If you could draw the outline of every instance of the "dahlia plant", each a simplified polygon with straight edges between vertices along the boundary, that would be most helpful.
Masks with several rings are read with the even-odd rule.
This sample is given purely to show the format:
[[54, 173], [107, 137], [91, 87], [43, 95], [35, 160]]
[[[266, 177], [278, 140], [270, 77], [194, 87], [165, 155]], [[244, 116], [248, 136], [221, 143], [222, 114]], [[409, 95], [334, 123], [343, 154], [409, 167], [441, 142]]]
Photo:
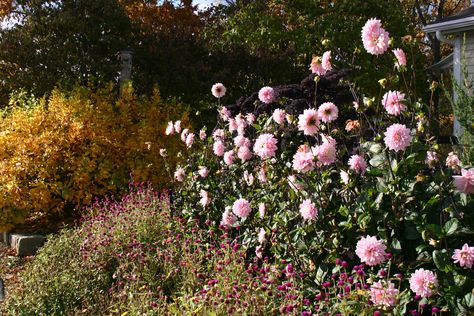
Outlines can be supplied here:
[[[319, 295], [333, 261], [342, 256], [354, 265], [368, 265], [367, 269], [355, 269], [366, 277], [352, 297], [342, 286], [341, 299], [350, 303], [353, 312], [366, 310], [367, 304], [355, 305], [350, 300], [362, 300], [372, 306], [374, 314], [421, 313], [431, 306], [431, 312], [466, 313], [474, 307], [472, 266], [474, 257], [472, 243], [466, 239], [473, 235], [474, 183], [474, 170], [467, 161], [461, 162], [455, 152], [448, 153], [425, 130], [428, 105], [410, 95], [411, 87], [407, 84], [408, 66], [402, 48], [393, 51], [396, 60], [393, 71], [380, 81], [380, 96], [360, 96], [353, 88], [354, 104], [317, 103], [310, 100], [302, 114], [287, 106], [292, 100], [279, 97], [270, 86], [261, 88], [258, 102], [265, 103], [273, 111], [255, 117], [254, 113], [234, 113], [219, 104], [224, 94], [214, 94], [219, 100], [218, 125], [210, 132], [201, 129], [199, 139], [187, 140], [188, 132], [182, 138], [187, 146], [188, 154], [175, 173], [174, 205], [183, 214], [209, 222], [233, 235], [240, 237], [249, 255], [290, 261], [298, 270], [305, 273], [306, 291], [312, 295]], [[370, 19], [362, 31], [362, 39], [367, 52], [377, 56], [379, 62], [393, 62], [394, 56], [385, 54], [389, 46], [389, 35], [379, 20]], [[322, 57], [314, 57], [310, 67], [316, 86], [320, 77], [331, 70], [331, 52]], [[344, 122], [341, 114], [352, 119]]]

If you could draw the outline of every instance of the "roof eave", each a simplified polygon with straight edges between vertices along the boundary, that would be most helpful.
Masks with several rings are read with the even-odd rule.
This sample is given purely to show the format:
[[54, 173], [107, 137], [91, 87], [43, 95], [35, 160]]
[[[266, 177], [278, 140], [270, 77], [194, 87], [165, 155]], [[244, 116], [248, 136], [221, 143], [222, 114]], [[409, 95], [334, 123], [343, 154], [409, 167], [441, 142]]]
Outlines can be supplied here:
[[427, 33], [432, 33], [440, 31], [446, 34], [459, 32], [464, 31], [470, 29], [474, 29], [474, 17], [468, 17], [466, 18], [439, 23], [436, 23], [427, 25], [422, 29]]

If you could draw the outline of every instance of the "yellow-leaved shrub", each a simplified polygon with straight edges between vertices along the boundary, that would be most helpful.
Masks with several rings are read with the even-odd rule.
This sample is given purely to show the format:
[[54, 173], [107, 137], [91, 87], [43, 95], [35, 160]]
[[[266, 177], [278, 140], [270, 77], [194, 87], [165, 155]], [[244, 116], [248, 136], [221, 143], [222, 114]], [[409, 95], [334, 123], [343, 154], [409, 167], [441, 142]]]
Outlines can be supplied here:
[[120, 194], [126, 189], [131, 178], [135, 181], [150, 181], [157, 187], [163, 187], [169, 183], [170, 178], [160, 153], [160, 148], [168, 148], [168, 162], [172, 165], [178, 151], [183, 150], [183, 145], [175, 138], [165, 138], [164, 131], [168, 121], [181, 119], [184, 125], [190, 125], [184, 106], [174, 101], [161, 100], [158, 90], [150, 97], [137, 97], [131, 87], [126, 87], [118, 99], [112, 88], [108, 88], [93, 92], [88, 88], [78, 87], [72, 91], [67, 93], [55, 90], [47, 100], [28, 101], [27, 107], [21, 102], [13, 102], [4, 112], [0, 120], [0, 229], [7, 229], [24, 221], [27, 217], [37, 213], [60, 213], [90, 202], [93, 197], [108, 194]]

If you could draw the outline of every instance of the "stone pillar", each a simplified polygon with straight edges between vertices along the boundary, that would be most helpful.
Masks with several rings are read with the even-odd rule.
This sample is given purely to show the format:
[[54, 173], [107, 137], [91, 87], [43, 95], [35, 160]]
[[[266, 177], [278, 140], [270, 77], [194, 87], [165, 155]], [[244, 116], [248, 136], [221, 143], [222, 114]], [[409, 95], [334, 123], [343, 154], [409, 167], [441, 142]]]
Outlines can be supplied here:
[[132, 69], [132, 59], [133, 53], [130, 49], [126, 49], [121, 51], [118, 53], [118, 58], [121, 63], [122, 69], [121, 67], [120, 80], [120, 90], [122, 90], [122, 88], [125, 83], [131, 79]]

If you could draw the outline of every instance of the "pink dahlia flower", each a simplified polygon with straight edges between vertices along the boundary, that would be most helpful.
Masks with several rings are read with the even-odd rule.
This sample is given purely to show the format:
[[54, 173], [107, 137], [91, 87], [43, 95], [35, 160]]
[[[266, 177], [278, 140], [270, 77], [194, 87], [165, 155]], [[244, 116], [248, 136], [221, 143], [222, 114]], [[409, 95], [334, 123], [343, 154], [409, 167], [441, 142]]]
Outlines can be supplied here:
[[219, 114], [223, 121], [228, 121], [231, 117], [231, 113], [226, 107], [222, 107], [218, 112], [219, 112]]
[[409, 281], [410, 285], [410, 288], [415, 294], [425, 298], [432, 296], [434, 290], [438, 285], [438, 281], [436, 275], [431, 271], [422, 268], [415, 271], [411, 276]]
[[397, 151], [404, 150], [409, 146], [412, 140], [412, 136], [410, 135], [410, 131], [405, 125], [399, 124], [394, 124], [386, 129], [384, 140], [387, 147], [391, 150]]
[[268, 86], [267, 86], [260, 89], [258, 95], [260, 101], [266, 104], [272, 103], [275, 99], [275, 93], [273, 88]]
[[189, 133], [189, 129], [185, 128], [187, 129], [185, 129], [182, 131], [180, 136], [182, 141], [185, 142], [186, 142], [186, 138]]
[[224, 139], [225, 137], [225, 131], [222, 129], [215, 129], [213, 132], [213, 138], [216, 139]]
[[237, 220], [237, 218], [227, 207], [222, 216], [221, 223], [221, 225], [228, 227], [229, 227], [235, 224]]
[[310, 149], [307, 145], [301, 145], [296, 153], [293, 158], [293, 169], [297, 171], [305, 173], [306, 172], [313, 170], [316, 164], [314, 160], [314, 156]]
[[300, 204], [299, 209], [300, 213], [302, 216], [304, 220], [309, 220], [313, 219], [317, 216], [318, 212], [318, 211], [314, 203], [312, 203], [310, 199], [306, 199]]
[[402, 93], [398, 91], [390, 91], [386, 93], [385, 93], [382, 99], [382, 104], [386, 110], [389, 114], [397, 116], [401, 114], [401, 112], [406, 110], [406, 106], [402, 103], [405, 101], [405, 94]]
[[472, 168], [467, 170], [465, 169], [461, 169], [461, 175], [459, 176], [453, 176], [454, 180], [454, 185], [458, 191], [468, 194], [474, 193], [474, 168]]
[[321, 61], [322, 66], [326, 71], [330, 71], [332, 70], [331, 57], [331, 51], [326, 51], [325, 53], [324, 51]]
[[228, 120], [229, 124], [228, 128], [231, 133], [237, 130], [238, 126], [238, 125], [235, 119], [233, 118], [231, 118]]
[[204, 207], [205, 207], [210, 203], [210, 199], [207, 191], [203, 190], [201, 190], [200, 193], [201, 198], [200, 200], [200, 204]]
[[329, 165], [335, 162], [336, 160], [336, 148], [334, 144], [329, 142], [325, 143], [324, 142], [320, 145], [313, 149], [315, 152], [318, 159], [318, 163], [324, 165]]
[[206, 136], [206, 131], [203, 129], [201, 129], [199, 133], [199, 136], [200, 140], [205, 140], [207, 135]]
[[249, 147], [251, 146], [251, 142], [250, 139], [247, 138], [242, 135], [239, 135], [234, 138], [234, 144], [235, 146], [240, 148], [245, 146]]
[[346, 171], [342, 170], [340, 172], [340, 177], [342, 182], [347, 185], [349, 183], [349, 179], [350, 181], [349, 175]]
[[318, 76], [322, 76], [326, 74], [327, 70], [323, 67], [321, 59], [319, 56], [315, 56], [314, 58], [313, 56], [309, 69], [310, 69], [312, 73], [314, 73]]
[[435, 166], [435, 164], [438, 160], [438, 156], [436, 152], [432, 151], [427, 151], [427, 157], [425, 161], [429, 168], [434, 168]]
[[176, 133], [180, 133], [181, 131], [181, 121], [179, 120], [175, 122], [174, 125], [174, 129]]
[[363, 262], [369, 265], [369, 266], [373, 266], [382, 263], [386, 260], [386, 247], [382, 240], [378, 240], [375, 236], [371, 236], [367, 235], [367, 237], [363, 237], [358, 242], [356, 246], [356, 253], [361, 260]]
[[170, 121], [167, 126], [165, 132], [166, 135], [170, 135], [174, 134], [174, 125], [172, 121]]
[[256, 155], [257, 155], [263, 159], [269, 158], [274, 156], [276, 151], [278, 147], [277, 146], [278, 140], [271, 134], [266, 133], [268, 134], [261, 134], [257, 139], [255, 142], [253, 149]]
[[226, 152], [225, 151], [223, 159], [224, 161], [227, 166], [231, 166], [234, 162], [234, 151], [232, 150], [230, 150]]
[[381, 25], [381, 21], [373, 18], [368, 20], [362, 29], [362, 39], [364, 47], [369, 54], [375, 55], [379, 55], [384, 53], [388, 49], [389, 45], [389, 34]]
[[266, 207], [264, 203], [259, 203], [259, 215], [261, 219], [263, 219], [265, 215], [266, 211]]
[[365, 172], [367, 168], [367, 164], [363, 157], [359, 155], [352, 155], [348, 162], [349, 166], [349, 168], [359, 174], [363, 175]]
[[268, 180], [265, 168], [262, 166], [258, 172], [258, 178], [260, 182], [264, 183], [268, 181]]
[[395, 56], [397, 61], [396, 61], [395, 65], [398, 69], [402, 66], [406, 66], [407, 62], [406, 60], [406, 56], [403, 50], [399, 48], [395, 49], [394, 48], [393, 52]]
[[266, 241], [266, 232], [264, 228], [261, 228], [258, 235], [258, 240], [259, 244], [264, 244]]
[[220, 140], [218, 140], [214, 142], [213, 147], [213, 151], [215, 155], [219, 156], [219, 157], [224, 155], [225, 148], [223, 142]]
[[319, 122], [318, 111], [315, 109], [305, 109], [303, 113], [299, 115], [298, 128], [301, 131], [303, 131], [304, 135], [308, 135], [310, 136], [314, 135], [318, 132], [319, 128]]
[[450, 152], [447, 157], [445, 162], [446, 166], [452, 169], [458, 169], [460, 166], [460, 162], [459, 158], [454, 152]]
[[399, 290], [395, 288], [395, 284], [389, 281], [386, 287], [384, 285], [381, 281], [379, 281], [372, 284], [370, 288], [370, 299], [375, 305], [391, 307], [397, 305], [398, 301], [397, 297], [399, 293]]
[[185, 171], [182, 167], [178, 167], [180, 168], [177, 168], [174, 174], [175, 179], [180, 182], [182, 182], [184, 179], [185, 175]]
[[325, 122], [325, 123], [333, 121], [337, 119], [338, 115], [338, 109], [336, 105], [331, 102], [327, 102], [322, 104], [321, 105], [318, 109], [318, 114], [321, 121]]
[[248, 184], [246, 185], [252, 186], [254, 182], [255, 179], [254, 178], [253, 174], [249, 173], [246, 169], [243, 174], [244, 181]]
[[242, 160], [244, 162], [251, 159], [253, 155], [249, 147], [245, 146], [239, 148], [237, 154], [238, 158]]
[[248, 113], [246, 116], [246, 120], [248, 124], [252, 125], [255, 122], [256, 118], [254, 114], [252, 113]]
[[276, 109], [275, 109], [272, 115], [272, 119], [278, 124], [283, 124], [285, 120], [286, 116], [286, 111], [278, 108]]
[[226, 92], [226, 88], [225, 87], [222, 83], [217, 83], [213, 85], [211, 89], [212, 95], [217, 98], [220, 98], [224, 96]]
[[454, 263], [458, 263], [462, 267], [472, 268], [472, 267], [474, 263], [474, 247], [470, 247], [466, 242], [461, 249], [456, 249], [453, 254], [452, 259], [454, 259]]
[[287, 177], [287, 180], [289, 185], [293, 190], [297, 192], [305, 189], [306, 187], [306, 185], [302, 182], [297, 179], [294, 175], [291, 175]]
[[207, 168], [208, 167], [203, 166], [199, 166], [198, 172], [199, 174], [202, 178], [206, 178], [208, 176], [209, 172]]
[[232, 208], [233, 213], [239, 217], [243, 218], [248, 216], [251, 212], [250, 203], [245, 199], [242, 198], [235, 201]]
[[194, 142], [195, 134], [193, 133], [189, 133], [186, 137], [186, 141], [185, 141], [187, 148], [191, 148]]

